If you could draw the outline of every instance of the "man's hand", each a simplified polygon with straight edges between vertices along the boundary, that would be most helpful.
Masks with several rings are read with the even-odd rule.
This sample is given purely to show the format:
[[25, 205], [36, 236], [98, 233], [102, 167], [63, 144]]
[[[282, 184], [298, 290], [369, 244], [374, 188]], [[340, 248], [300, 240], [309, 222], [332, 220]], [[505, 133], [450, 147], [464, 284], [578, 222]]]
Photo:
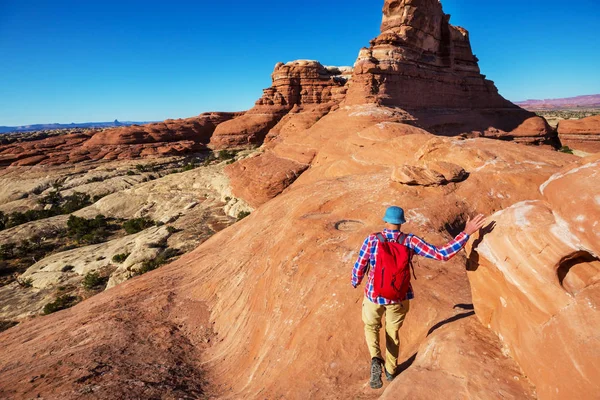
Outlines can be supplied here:
[[467, 222], [465, 227], [464, 232], [468, 234], [469, 236], [476, 232], [484, 226], [485, 222], [485, 218], [483, 214], [478, 214], [472, 221], [469, 216], [468, 220], [467, 218]]

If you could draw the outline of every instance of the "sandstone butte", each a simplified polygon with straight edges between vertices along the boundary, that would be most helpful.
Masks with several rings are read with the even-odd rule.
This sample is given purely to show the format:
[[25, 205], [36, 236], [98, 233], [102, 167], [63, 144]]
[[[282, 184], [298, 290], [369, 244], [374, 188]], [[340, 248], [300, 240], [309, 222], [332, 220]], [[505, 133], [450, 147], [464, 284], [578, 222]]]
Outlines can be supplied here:
[[[253, 110], [217, 126], [207, 146], [265, 141], [258, 156], [229, 165], [232, 186], [257, 209], [249, 217], [220, 232], [176, 262], [112, 288], [69, 309], [20, 324], [0, 334], [4, 348], [0, 360], [0, 397], [13, 398], [237, 398], [490, 399], [595, 399], [600, 392], [599, 353], [599, 257], [600, 169], [598, 155], [584, 159], [554, 151], [548, 146], [523, 146], [515, 141], [543, 143], [554, 140], [544, 121], [500, 98], [494, 86], [480, 74], [465, 29], [452, 27], [437, 0], [385, 1], [382, 34], [361, 52], [350, 79], [344, 83], [337, 72], [308, 63], [316, 74], [304, 77], [311, 89], [297, 91], [298, 78], [269, 89]], [[364, 236], [381, 228], [381, 214], [391, 203], [405, 206], [408, 222], [404, 228], [438, 244], [446, 242], [474, 212], [489, 215], [490, 229], [472, 238], [468, 249], [446, 264], [417, 259], [416, 296], [401, 332], [401, 375], [378, 391], [368, 388], [369, 362], [360, 315], [361, 290], [350, 287], [350, 270]], [[294, 74], [297, 63], [275, 67]], [[324, 102], [316, 101], [318, 90], [329, 93]], [[252, 176], [253, 188], [243, 188], [243, 180]]]

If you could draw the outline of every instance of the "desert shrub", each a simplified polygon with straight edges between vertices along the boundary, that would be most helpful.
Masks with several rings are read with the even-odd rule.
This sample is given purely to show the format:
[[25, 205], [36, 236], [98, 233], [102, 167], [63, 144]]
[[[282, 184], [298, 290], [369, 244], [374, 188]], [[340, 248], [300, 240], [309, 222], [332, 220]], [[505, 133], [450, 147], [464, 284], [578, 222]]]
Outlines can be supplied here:
[[61, 270], [61, 272], [69, 272], [74, 270], [74, 266], [72, 265], [68, 265], [64, 266]]
[[0, 260], [7, 260], [12, 259], [15, 255], [16, 244], [14, 243], [5, 243], [1, 245], [0, 246]]
[[222, 150], [218, 152], [218, 158], [222, 160], [229, 160], [234, 159], [237, 154], [237, 152], [236, 151]]
[[75, 192], [72, 195], [64, 197], [64, 201], [60, 208], [61, 214], [69, 214], [87, 206], [93, 204], [90, 200], [90, 195], [85, 193]]
[[166, 227], [168, 228], [167, 229], [168, 233], [173, 234], [178, 232], [180, 231], [176, 228], [170, 225]]
[[88, 219], [71, 215], [67, 222], [67, 235], [71, 238], [76, 240], [79, 242], [91, 244], [103, 242], [108, 235], [108, 228], [109, 230], [108, 222], [105, 216], [99, 215], [92, 219]]
[[168, 248], [160, 254], [154, 259], [143, 262], [142, 266], [137, 272], [138, 276], [148, 272], [156, 269], [165, 264], [169, 262], [170, 259], [179, 255], [179, 251], [175, 249]]
[[138, 174], [134, 171], [130, 170], [128, 172], [127, 170], [127, 175], [130, 176], [136, 175]]
[[561, 152], [569, 154], [574, 154], [572, 149], [571, 149], [567, 146], [563, 146], [558, 150]]
[[4, 212], [0, 211], [0, 230], [1, 230], [5, 229], [9, 218], [8, 217]]
[[184, 172], [192, 170], [198, 167], [194, 162], [190, 162], [192, 163], [188, 163], [183, 166], [181, 171]]
[[121, 263], [123, 262], [129, 257], [130, 253], [119, 253], [121, 254], [117, 254], [112, 257], [112, 261], [117, 263]]
[[154, 221], [148, 218], [144, 217], [142, 218], [136, 218], [125, 221], [122, 226], [125, 231], [129, 234], [137, 233], [154, 225], [155, 225]]
[[107, 282], [107, 278], [105, 277], [101, 277], [99, 273], [97, 272], [88, 272], [84, 277], [84, 278], [82, 282], [82, 286], [86, 289], [93, 289], [103, 285]]
[[33, 279], [31, 278], [26, 278], [24, 279], [18, 279], [16, 280], [20, 287], [28, 288], [32, 287], [33, 281]]
[[231, 198], [230, 196], [226, 196], [225, 199], [226, 202], [228, 202], [232, 199]]
[[57, 207], [62, 203], [63, 199], [61, 193], [56, 190], [55, 190], [43, 197], [38, 200], [38, 203], [42, 205], [49, 205], [53, 207]]
[[140, 164], [139, 164], [135, 166], [136, 170], [140, 172], [148, 172], [148, 170], [147, 166]]
[[57, 215], [56, 211], [51, 209], [47, 210], [29, 210], [25, 212], [14, 212], [9, 214], [4, 227], [9, 228], [16, 226], [29, 222], [37, 220], [51, 217]]
[[238, 221], [241, 220], [250, 215], [250, 212], [246, 211], [239, 211], [237, 215], [237, 219]]
[[110, 193], [104, 193], [102, 194], [94, 195], [92, 199], [92, 203], [95, 203], [104, 197], [105, 197]]
[[107, 179], [107, 177], [103, 176], [95, 176], [97, 177], [93, 177], [87, 180], [87, 183], [101, 182]]
[[78, 303], [78, 298], [72, 295], [64, 294], [66, 295], [61, 295], [56, 298], [54, 302], [49, 303], [44, 306], [43, 310], [43, 314], [46, 315], [71, 307]]

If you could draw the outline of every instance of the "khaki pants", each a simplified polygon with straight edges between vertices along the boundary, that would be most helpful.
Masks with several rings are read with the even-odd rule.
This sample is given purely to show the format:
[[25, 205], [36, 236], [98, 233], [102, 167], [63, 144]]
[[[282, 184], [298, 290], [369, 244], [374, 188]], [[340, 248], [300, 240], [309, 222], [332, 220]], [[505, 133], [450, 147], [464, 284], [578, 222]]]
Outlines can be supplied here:
[[386, 347], [385, 368], [390, 374], [394, 374], [396, 369], [399, 351], [399, 338], [398, 331], [404, 321], [405, 317], [409, 310], [409, 299], [398, 304], [382, 305], [375, 304], [365, 297], [363, 301], [362, 310], [362, 319], [365, 325], [365, 334], [371, 357], [377, 357], [383, 359], [380, 348], [379, 339], [379, 333], [382, 326], [382, 318], [385, 312]]

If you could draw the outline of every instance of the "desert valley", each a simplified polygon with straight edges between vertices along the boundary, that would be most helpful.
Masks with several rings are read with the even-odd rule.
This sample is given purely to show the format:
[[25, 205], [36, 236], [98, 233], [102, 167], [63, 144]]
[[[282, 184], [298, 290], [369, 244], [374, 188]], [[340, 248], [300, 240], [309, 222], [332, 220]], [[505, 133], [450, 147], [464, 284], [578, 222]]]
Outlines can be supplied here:
[[[451, 25], [438, 0], [385, 0], [380, 34], [360, 50], [354, 66], [326, 66], [310, 59], [275, 64], [271, 85], [248, 111], [203, 113], [195, 117], [138, 125], [0, 135], [0, 399], [444, 399], [600, 399], [600, 380], [600, 130], [599, 104], [589, 103], [582, 111], [572, 104], [555, 107], [549, 102], [510, 103], [480, 70], [467, 29]], [[401, 331], [399, 376], [376, 391], [368, 387], [369, 367], [360, 312], [364, 289], [350, 286], [350, 272], [364, 237], [380, 229], [382, 212], [395, 203], [407, 209], [405, 229], [441, 246], [463, 230], [468, 217], [480, 213], [488, 216], [485, 228], [471, 237], [464, 251], [447, 263], [416, 258], [415, 298]]]

